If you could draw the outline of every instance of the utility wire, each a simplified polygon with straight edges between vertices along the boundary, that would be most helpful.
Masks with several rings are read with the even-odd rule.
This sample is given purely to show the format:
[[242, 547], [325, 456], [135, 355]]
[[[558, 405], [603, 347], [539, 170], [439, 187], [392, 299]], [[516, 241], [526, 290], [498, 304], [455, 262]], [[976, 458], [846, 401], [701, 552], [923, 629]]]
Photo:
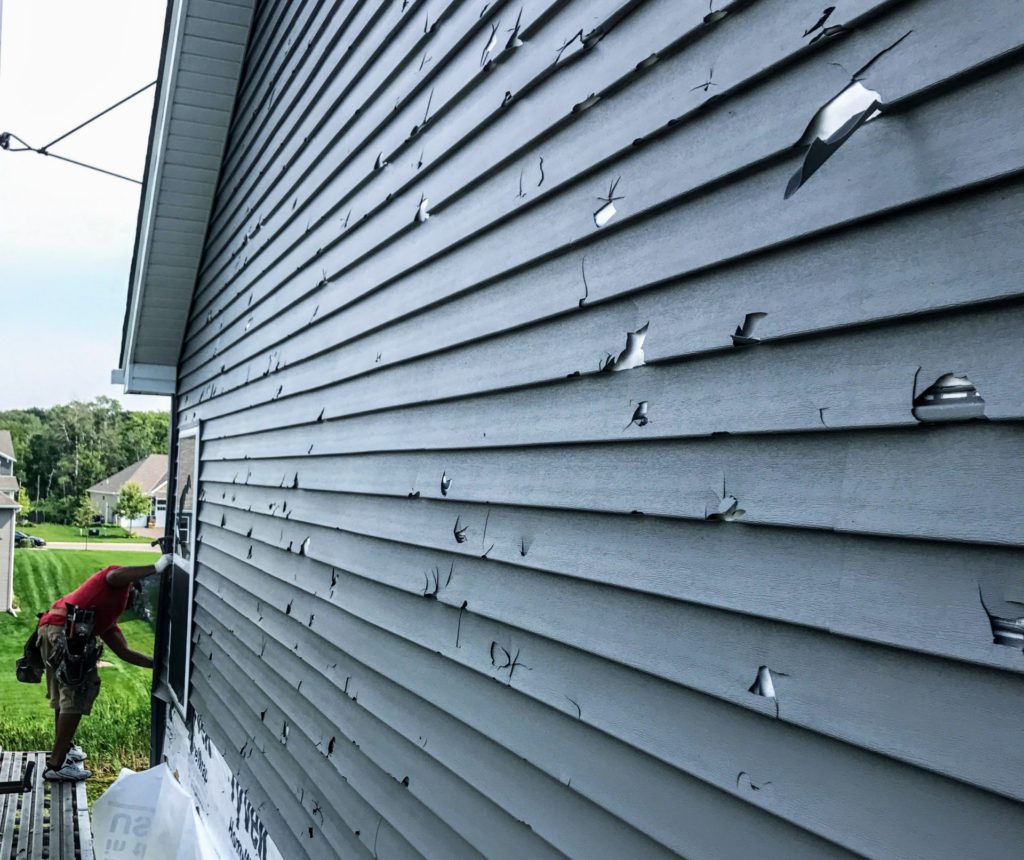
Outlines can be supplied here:
[[[88, 119], [41, 147], [33, 147], [15, 134], [10, 132], [0, 133], [0, 149], [12, 152], [30, 151], [41, 155], [48, 156], [110, 176], [141, 185], [141, 181], [121, 174], [50, 152], [49, 148], [57, 143], [64, 140], [79, 130], [154, 86], [157, 81], [153, 81]], [[13, 149], [10, 144], [12, 139], [22, 145]]]

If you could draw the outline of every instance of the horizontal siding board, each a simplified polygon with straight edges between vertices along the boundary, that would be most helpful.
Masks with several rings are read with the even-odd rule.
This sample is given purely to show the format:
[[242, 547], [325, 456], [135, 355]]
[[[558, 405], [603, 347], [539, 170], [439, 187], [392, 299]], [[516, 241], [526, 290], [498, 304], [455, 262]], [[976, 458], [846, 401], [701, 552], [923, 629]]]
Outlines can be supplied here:
[[309, 537], [307, 556], [392, 587], [420, 591], [424, 572], [436, 567], [485, 571], [498, 566], [514, 581], [521, 570], [559, 575], [579, 583], [592, 583], [801, 626], [1020, 673], [1024, 666], [1015, 650], [995, 645], [978, 593], [990, 609], [1011, 616], [1013, 595], [1024, 591], [1021, 551], [769, 528], [721, 529], [694, 522], [460, 504], [459, 509], [468, 524], [488, 523], [488, 560], [480, 560], [480, 545], [452, 543], [448, 503], [375, 498], [348, 503], [304, 491], [271, 494], [242, 486], [209, 484], [202, 522], [267, 544], [300, 546]]
[[[857, 147], [845, 147], [843, 157], [862, 155], [864, 164], [851, 167], [852, 175], [870, 176], [883, 166], [914, 178], [913, 185], [875, 182], [859, 187], [856, 194], [837, 192], [793, 198], [810, 203], [779, 208], [778, 197], [796, 163], [788, 159], [721, 188], [683, 200], [661, 213], [622, 222], [621, 229], [602, 231], [602, 241], [584, 249], [576, 261], [577, 280], [566, 302], [578, 302], [581, 295], [580, 261], [584, 255], [591, 300], [617, 294], [622, 281], [648, 284], [752, 253], [826, 228], [962, 187], [947, 185], [952, 176], [966, 180], [965, 171], [953, 171], [953, 164], [970, 144], [967, 134], [957, 140], [934, 140], [933, 159], [921, 164], [914, 145], [901, 140], [903, 115], [865, 127]], [[421, 289], [436, 293], [441, 282], [446, 295], [496, 277], [509, 268], [535, 260], [544, 247], [537, 241], [542, 235], [553, 251], [559, 247], [555, 224], [567, 245], [594, 233], [588, 205], [581, 189], [573, 189], [527, 209], [504, 229], [490, 231], [401, 278], [400, 293], [417, 303]], [[352, 284], [381, 284], [399, 276], [408, 265], [402, 261], [432, 254], [434, 239], [425, 239], [436, 223], [432, 219], [419, 230], [407, 231], [391, 253], [373, 256], [351, 268], [315, 297], [323, 316], [353, 304]], [[232, 357], [237, 361], [280, 341], [282, 332], [300, 329], [308, 320], [308, 303], [295, 304], [294, 288], [259, 303], [260, 292], [255, 293], [251, 312], [260, 311], [260, 322], [274, 320], [274, 326], [256, 326]], [[939, 139], [952, 128], [940, 121], [944, 110], [959, 110], [959, 103], [973, 97], [972, 86], [915, 110], [914, 137], [924, 133], [929, 111], [937, 126], [931, 129]], [[308, 277], [306, 292], [313, 290], [325, 269], [330, 277], [346, 248], [345, 243], [324, 252]], [[973, 180], [982, 181], [1021, 166], [1009, 147]], [[188, 357], [182, 368], [188, 374], [209, 357], [210, 345]], [[639, 241], [659, 252], [637, 259], [629, 250]], [[234, 339], [244, 334], [243, 317], [228, 330]], [[987, 98], [1008, 92], [988, 81]], [[690, 240], [684, 243], [672, 240], [683, 232]], [[661, 148], [652, 145], [640, 150], [641, 155]], [[827, 179], [823, 172], [815, 181], [822, 187]], [[902, 156], [906, 165], [892, 164]], [[590, 198], [602, 190], [591, 188]], [[347, 313], [359, 313], [357, 304]], [[835, 182], [845, 185], [845, 175]], [[965, 122], [960, 131], [973, 127]]]
[[[836, 87], [841, 86], [841, 81], [837, 78], [823, 77], [819, 65], [806, 62], [785, 77], [782, 83], [791, 82], [783, 88], [791, 92], [772, 93], [768, 105], [774, 106], [776, 99], [784, 104], [793, 104], [791, 119], [776, 109], [766, 112], [765, 103], [751, 94], [740, 98], [735, 111], [737, 117], [721, 124], [721, 139], [711, 146], [705, 133], [703, 141], [699, 136], [696, 142], [712, 159], [711, 164], [723, 173], [729, 170], [723, 161], [719, 151], [725, 147], [729, 150], [737, 150], [741, 165], [749, 163], [751, 156], [750, 147], [740, 145], [750, 134], [749, 128], [757, 128], [759, 132], [757, 146], [762, 147], [767, 154], [788, 148], [811, 112], [804, 108], [798, 98], [807, 98], [806, 91], [818, 91], [822, 102], [835, 92]], [[593, 130], [601, 128], [602, 117], [601, 106], [597, 105], [593, 110], [593, 118], [588, 118], [590, 111], [586, 112], [583, 119], [571, 125], [563, 135], [567, 152], [571, 153], [576, 150], [586, 151], [593, 148], [594, 144], [587, 141], [602, 139], [605, 135], [595, 134]], [[508, 195], [502, 194], [496, 198], [494, 193], [486, 191], [494, 185], [493, 181], [482, 187], [476, 189], [471, 196], [477, 199], [485, 198], [490, 200], [489, 209], [494, 210], [494, 199], [501, 201], [500, 212], [513, 205], [517, 205], [514, 194], [516, 179], [522, 166], [520, 162], [511, 165], [506, 169], [505, 178], [499, 184], [502, 189], [514, 189]], [[388, 211], [394, 212], [388, 223], [407, 224], [411, 216], [402, 212], [413, 213], [421, 190], [426, 190], [436, 206], [439, 198], [442, 202], [445, 196], [436, 190], [436, 185], [411, 188], [402, 199], [407, 201], [405, 206], [396, 208], [398, 198], [396, 194]], [[673, 185], [661, 181], [662, 173], [643, 169], [639, 165], [653, 157], [641, 151], [627, 161], [639, 163], [632, 179], [625, 163], [619, 166], [613, 165], [611, 169], [625, 174], [626, 178], [634, 185], [645, 176], [650, 177], [649, 182], [657, 182], [656, 189], [661, 195], [679, 193]], [[663, 76], [669, 74], [671, 61], [665, 61], [666, 68], [662, 69], [660, 64], [651, 70], [652, 81], [648, 82], [647, 92], [663, 101], [666, 89]], [[332, 225], [326, 225], [319, 232], [315, 231], [304, 238], [306, 246], [326, 246], [336, 234], [336, 228]], [[871, 43], [879, 41], [880, 36], [876, 35], [870, 38], [864, 38], [866, 43], [856, 50], [846, 47], [845, 52], [837, 55], [835, 59], [843, 61], [847, 64], [856, 64], [858, 56], [864, 55], [868, 50]], [[704, 123], [696, 118], [694, 128], [698, 131], [713, 119], [719, 119], [721, 114], [725, 112], [724, 103], [720, 103], [719, 109], [711, 112], [711, 116], [703, 117]], [[560, 160], [545, 148], [547, 155], [548, 171], [558, 174]], [[945, 62], [953, 69], [964, 67], [960, 63], [969, 62], [972, 58], [957, 55], [954, 62], [952, 57]], [[659, 144], [655, 149], [663, 148], [682, 134], [684, 138], [694, 136], [688, 132], [690, 124], [686, 124], [688, 131], [673, 133], [666, 142]], [[575, 218], [584, 219], [589, 218], [589, 209], [576, 207]], [[757, 119], [762, 121], [754, 122], [745, 108], [748, 104], [759, 112]], [[550, 223], [559, 224], [577, 223], [570, 218], [552, 218]], [[336, 268], [330, 262], [340, 255], [327, 256], [322, 262], [327, 264], [328, 271], [332, 271]], [[629, 137], [624, 137], [619, 145], [628, 145], [636, 131], [629, 127]], [[634, 191], [627, 195], [630, 200], [636, 199], [643, 200], [644, 194], [642, 188], [639, 195]], [[479, 206], [463, 206], [462, 210], [468, 213], [479, 213]], [[352, 259], [352, 252], [344, 250], [345, 242], [338, 250], [346, 259]], [[444, 223], [452, 224], [459, 219], [448, 211]], [[292, 272], [295, 267], [295, 260], [286, 265], [282, 263], [284, 272]], [[588, 203], [598, 194], [602, 191], [587, 191]], [[480, 148], [489, 154], [487, 165], [491, 164], [491, 147]], [[299, 223], [298, 230], [292, 230], [292, 235], [302, 236], [302, 227]], [[613, 109], [616, 103], [614, 98], [608, 101], [608, 110]], [[418, 181], [418, 185], [436, 181], [434, 176], [427, 180]], [[693, 153], [693, 145], [685, 145], [684, 152]], [[479, 230], [479, 217], [475, 214], [474, 226]], [[610, 154], [616, 150], [606, 145], [605, 153]], [[940, 16], [932, 21], [940, 21], [944, 27], [945, 19]], [[625, 93], [631, 92], [632, 87], [616, 98], [626, 98]], [[434, 238], [440, 241], [436, 231], [442, 228], [434, 228]], [[424, 231], [416, 231], [415, 235], [422, 238]], [[703, 71], [707, 64], [693, 68]], [[374, 202], [382, 198], [384, 193], [379, 193]], [[645, 78], [641, 77], [637, 85], [641, 86]], [[694, 178], [699, 180], [700, 172], [693, 174]], [[581, 93], [580, 98], [584, 98], [588, 90]], [[777, 198], [773, 195], [772, 204], [776, 204]], [[679, 172], [675, 170], [670, 175], [676, 176]], [[666, 113], [666, 118], [673, 116], [673, 113]], [[691, 102], [697, 96], [689, 95]], [[464, 182], [466, 169], [462, 168]], [[569, 160], [570, 166], [574, 159], [570, 156]], [[589, 229], [593, 231], [593, 225], [589, 223]], [[506, 123], [515, 121], [510, 117]], [[601, 183], [607, 183], [602, 176]], [[379, 234], [379, 228], [372, 232]], [[359, 210], [355, 214], [358, 221]], [[782, 85], [776, 84], [775, 90]], [[293, 252], [292, 259], [297, 255]], [[305, 252], [308, 258], [309, 251]], [[585, 77], [584, 82], [589, 83]], [[767, 128], [763, 128], [766, 122]]]
[[[405, 496], [414, 490], [429, 498], [440, 498], [439, 478], [443, 472], [459, 479], [459, 490], [451, 499], [569, 509], [587, 509], [702, 519], [722, 501], [722, 489], [739, 500], [744, 522], [842, 530], [923, 538], [1014, 544], [1024, 544], [1024, 496], [1021, 492], [1020, 427], [974, 423], [964, 426], [910, 428], [906, 430], [780, 435], [760, 438], [724, 436], [676, 441], [429, 452], [244, 460], [205, 462], [201, 473], [204, 481], [230, 482], [239, 471], [251, 470], [250, 484], [275, 488], [292, 485], [329, 492]], [[958, 510], [955, 523], [943, 512]]]
[[252, 9], [255, 4], [249, 0], [240, 3], [220, 2], [216, 0], [190, 0], [188, 12], [191, 16], [199, 20], [224, 23], [249, 28], [253, 16]]
[[[518, 808], [533, 829], [574, 856], [655, 856], [613, 853], [619, 840], [602, 819], [597, 819], [598, 832], [591, 831], [589, 805], [579, 794], [613, 797], [605, 786], [614, 771], [623, 806], [645, 817], [655, 815], [675, 822], [668, 836], [685, 843], [684, 856], [740, 857], [760, 843], [767, 856], [846, 856], [844, 852], [765, 815], [743, 801], [681, 776], [661, 780], [662, 796], [652, 797], [650, 772], [664, 767], [562, 713], [522, 696], [515, 690], [436, 657], [425, 649], [380, 633], [354, 618], [335, 628], [339, 635], [329, 644], [314, 630], [285, 618], [281, 610], [267, 606], [264, 616], [266, 634], [297, 643], [294, 653], [306, 662], [323, 663], [325, 646], [337, 667], [326, 672], [340, 686], [348, 675], [363, 707], [387, 709], [387, 721], [407, 732], [441, 741], [448, 718], [431, 720], [408, 694], [403, 695], [396, 681], [415, 695], [445, 702], [445, 710], [465, 713], [472, 724], [516, 754], [503, 768], [495, 767], [495, 747], [478, 743], [473, 731], [444, 745], [446, 758], [469, 770], [473, 779], [490, 785], [509, 809]], [[710, 834], [695, 825], [703, 815], [724, 816], [731, 826]], [[245, 593], [225, 582], [224, 599], [247, 600]], [[515, 763], [520, 755], [537, 768], [524, 772]], [[461, 690], [461, 704], [447, 701], [452, 690]], [[296, 593], [293, 613], [306, 605]], [[353, 658], [373, 670], [372, 674], [351, 663]], [[538, 779], [538, 769], [556, 777]], [[536, 743], [523, 743], [537, 731]]]
[[[993, 732], [1012, 732], [1021, 698], [1019, 679], [999, 672], [986, 673], [944, 661], [846, 641], [830, 635], [612, 589], [583, 586], [558, 578], [460, 561], [455, 570], [441, 561], [441, 594], [450, 621], [467, 604], [459, 633], [482, 626], [481, 643], [488, 641], [483, 616], [501, 625], [490, 632], [506, 647], [526, 649], [525, 632], [622, 664], [624, 670], [605, 670], [621, 677], [623, 701], [636, 700], [642, 692], [627, 683], [633, 669], [723, 700], [762, 715], [775, 716], [789, 723], [1022, 799], [1020, 789], [1009, 775], [1013, 770], [1007, 749], [995, 751], [975, 730], [971, 716], [982, 706]], [[306, 578], [337, 582], [335, 604], [375, 625], [473, 664], [473, 633], [460, 636], [461, 649], [452, 650], [450, 628], [423, 600], [425, 568], [409, 569], [402, 587], [390, 589], [329, 567], [317, 576], [315, 564], [294, 566]], [[230, 556], [245, 558], [251, 545], [253, 562], [266, 571], [278, 569], [286, 560], [280, 545], [264, 546], [205, 527], [204, 543]], [[544, 690], [571, 683], [572, 671], [560, 682], [541, 679], [542, 666], [573, 661], [556, 647], [534, 640], [522, 662], [532, 666], [524, 685]], [[748, 689], [763, 664], [783, 674], [777, 681], [777, 703], [750, 694]], [[391, 548], [382, 547], [381, 564], [399, 565]], [[833, 816], [841, 820], [848, 801], [837, 801]], [[959, 703], [948, 702], [948, 689], [960, 691]], [[499, 633], [515, 630], [510, 647]], [[729, 747], [736, 741], [723, 737], [717, 743]], [[811, 797], [793, 803], [805, 809]], [[577, 606], [587, 606], [587, 613], [573, 613]], [[710, 780], [708, 770], [695, 775]], [[894, 821], [908, 812], [900, 808]]]
[[[1019, 384], [1021, 366], [1007, 363], [1024, 329], [1024, 307], [1015, 306], [905, 323], [869, 331], [845, 330], [835, 337], [806, 339], [709, 355], [699, 360], [640, 368], [624, 373], [596, 373], [599, 360], [624, 348], [626, 333], [649, 323], [627, 307], [606, 316], [604, 326], [581, 330], [575, 316], [479, 344], [291, 397], [283, 373], [273, 373], [221, 400], [236, 403], [236, 410], [220, 419], [206, 412], [211, 455], [233, 457], [243, 450], [252, 457], [306, 454], [310, 443], [318, 454], [364, 451], [541, 444], [681, 436], [917, 425], [912, 409], [915, 382], [918, 394], [946, 373], [966, 373], [985, 399], [985, 416], [991, 419], [1024, 419], [1024, 397]], [[640, 428], [629, 421], [639, 401], [647, 401], [650, 424]], [[509, 425], [506, 417], [514, 410], [526, 420]], [[467, 389], [498, 393], [466, 397]], [[322, 381], [332, 366], [326, 362], [319, 366]], [[407, 431], [411, 425], [422, 429], [412, 438]], [[294, 429], [305, 424], [301, 437]]]

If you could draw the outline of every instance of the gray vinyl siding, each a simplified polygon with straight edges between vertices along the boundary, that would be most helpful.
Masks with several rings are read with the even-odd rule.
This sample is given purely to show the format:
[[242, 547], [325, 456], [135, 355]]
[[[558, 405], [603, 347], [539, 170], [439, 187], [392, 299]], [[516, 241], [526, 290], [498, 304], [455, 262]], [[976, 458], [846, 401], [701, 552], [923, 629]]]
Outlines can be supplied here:
[[[1024, 157], [1016, 116], [1024, 79], [1024, 26], [1014, 1], [838, 2], [818, 40], [819, 0], [721, 3], [721, 18], [702, 0], [510, 2], [257, 2], [178, 371], [179, 422], [202, 424], [192, 703], [288, 857], [885, 858], [1015, 856], [1024, 842], [1022, 648], [995, 644], [991, 619], [1024, 615], [1024, 389], [1021, 385]], [[782, 195], [805, 154], [796, 144], [814, 115], [876, 54], [861, 80], [884, 104], [789, 200]], [[984, 421], [918, 421], [913, 398], [948, 372], [969, 377], [984, 401]], [[643, 366], [602, 373], [644, 326]], [[752, 345], [733, 345], [747, 314], [763, 314]], [[191, 103], [199, 125], [225, 106]], [[599, 229], [594, 215], [614, 196], [615, 216]], [[767, 670], [776, 695], [754, 693]], [[167, 185], [187, 205], [190, 187]]]

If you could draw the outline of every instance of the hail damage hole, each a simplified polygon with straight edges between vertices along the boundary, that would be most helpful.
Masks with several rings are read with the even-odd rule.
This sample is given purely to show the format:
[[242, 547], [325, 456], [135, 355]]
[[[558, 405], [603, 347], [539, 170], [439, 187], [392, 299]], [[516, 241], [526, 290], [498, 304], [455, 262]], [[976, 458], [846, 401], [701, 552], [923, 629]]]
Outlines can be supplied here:
[[253, 549], [253, 545], [249, 545], [246, 557], [247, 561], [252, 559]]
[[425, 584], [422, 596], [428, 599], [436, 599], [440, 589], [440, 569], [436, 566], [424, 574], [425, 580]]
[[698, 90], [703, 90], [706, 94], [710, 87], [719, 85], [713, 81], [713, 66], [709, 68], [709, 72], [706, 81], [691, 88], [690, 92]]
[[442, 496], [447, 496], [452, 483], [452, 479], [448, 477], [445, 471], [443, 471], [440, 483], [440, 488]]
[[747, 772], [742, 771], [737, 774], [736, 783], [737, 790], [739, 790], [741, 785], [754, 792], [771, 789], [772, 781], [766, 781], [755, 784]]
[[456, 642], [456, 648], [460, 648], [461, 627], [463, 614], [468, 607], [468, 601], [464, 600], [461, 605], [458, 618]]
[[407, 494], [408, 499], [420, 499], [420, 491], [412, 491]]
[[329, 741], [327, 747], [327, 755], [330, 756], [333, 754], [335, 748], [336, 742], [336, 738], [332, 737]]
[[574, 699], [566, 695], [565, 698], [572, 704], [576, 711], [577, 718], [581, 718], [582, 713], [581, 708], [578, 702]]
[[[383, 152], [380, 152], [376, 158], [374, 166], [374, 170], [380, 170], [386, 167], [388, 164], [387, 160], [383, 157]], [[346, 219], [346, 227], [347, 225], [347, 217]]]
[[514, 49], [522, 46], [523, 43], [520, 37], [521, 22], [523, 11], [521, 6], [513, 27], [507, 31], [511, 34], [506, 44], [506, 50]]
[[791, 178], [783, 198], [788, 199], [865, 123], [879, 114], [882, 106], [880, 94], [863, 86], [859, 81], [855, 80], [817, 112], [799, 141], [799, 145], [807, 146], [804, 161]]
[[[312, 628], [314, 622], [315, 616], [315, 614], [310, 614], [310, 615], [309, 619], [307, 623], [307, 627]], [[301, 680], [300, 683], [301, 685]]]
[[[1024, 615], [1016, 617], [1010, 617], [993, 613], [987, 606], [980, 585], [979, 587], [979, 599], [982, 607], [989, 621], [992, 637], [994, 644], [1011, 647], [1024, 652]], [[1019, 601], [1005, 601], [1009, 603], [1016, 603]]]
[[307, 556], [309, 547], [311, 542], [311, 537], [306, 537], [304, 541], [300, 544], [299, 554], [303, 556]]
[[293, 603], [293, 601], [289, 601], [286, 607], [286, 608], [285, 612], [286, 616], [290, 616], [292, 611]]
[[593, 216], [595, 224], [598, 228], [602, 228], [613, 218], [617, 211], [614, 205], [615, 201], [623, 199], [623, 197], [614, 195], [621, 178], [621, 176], [615, 179], [610, 185], [607, 196], [603, 197], [598, 197], [598, 200], [603, 201], [604, 205], [594, 212]]
[[286, 745], [288, 740], [289, 728], [287, 723], [284, 723], [282, 729], [280, 737], [280, 741], [282, 745]]
[[822, 33], [818, 33], [811, 41], [812, 44], [823, 35], [825, 29], [825, 24], [835, 10], [835, 6], [829, 6], [824, 9], [816, 22], [810, 27], [803, 32], [802, 36], [805, 37], [819, 30], [823, 31]]
[[423, 194], [421, 196], [415, 217], [415, 221], [418, 223], [425, 223], [430, 217], [429, 208], [429, 200]]
[[584, 34], [582, 28], [573, 35], [564, 41], [562, 45], [556, 50], [556, 65], [561, 59], [563, 54], [574, 42], [578, 40], [581, 46], [585, 43], [583, 39]]
[[630, 422], [625, 426], [624, 431], [634, 424], [639, 427], [644, 427], [649, 423], [648, 410], [648, 401], [640, 401], [634, 411]]
[[500, 23], [500, 18], [497, 22], [491, 25], [491, 31], [488, 37], [488, 40], [481, 54], [479, 66], [483, 67], [487, 62], [491, 53], [493, 52], [497, 45], [497, 34]]
[[746, 314], [743, 323], [737, 327], [732, 337], [733, 346], [750, 345], [760, 343], [760, 339], [754, 335], [755, 331], [761, 321], [768, 315], [764, 312], [755, 312]]
[[578, 306], [582, 308], [589, 297], [589, 287], [586, 276], [585, 267], [585, 256], [581, 258], [581, 273], [584, 289], [584, 296], [579, 299]]
[[523, 182], [525, 171], [524, 169], [520, 171], [518, 192], [517, 193], [515, 199], [521, 199], [525, 198], [526, 194], [524, 190]]
[[737, 499], [726, 491], [726, 483], [723, 477], [722, 490], [721, 495], [714, 511], [705, 505], [705, 519], [709, 520], [718, 521], [730, 522], [738, 519], [745, 514], [745, 510], [739, 508], [739, 504]]
[[938, 378], [933, 384], [914, 397], [912, 412], [914, 418], [920, 422], [966, 420], [985, 417], [985, 402], [975, 386], [966, 375], [947, 373]]
[[466, 543], [468, 539], [466, 532], [469, 526], [462, 526], [460, 529], [460, 517], [457, 516], [457, 519], [453, 529], [453, 534], [458, 544]]
[[709, 0], [709, 11], [703, 18], [703, 22], [706, 24], [712, 24], [721, 20], [729, 14], [728, 10], [713, 10], [713, 0]]
[[615, 358], [609, 354], [599, 364], [599, 372], [615, 372], [627, 370], [642, 366], [645, 362], [643, 347], [650, 323], [646, 323], [634, 332], [627, 332], [625, 349]]
[[592, 107], [601, 100], [601, 96], [596, 94], [592, 93], [587, 98], [573, 106], [571, 112], [576, 113], [582, 112]]

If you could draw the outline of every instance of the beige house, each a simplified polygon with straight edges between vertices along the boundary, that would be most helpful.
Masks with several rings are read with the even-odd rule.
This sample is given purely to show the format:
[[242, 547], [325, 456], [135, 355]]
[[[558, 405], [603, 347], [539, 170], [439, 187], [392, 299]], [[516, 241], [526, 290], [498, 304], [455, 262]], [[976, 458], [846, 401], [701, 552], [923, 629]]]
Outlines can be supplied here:
[[[88, 493], [91, 500], [102, 517], [104, 522], [111, 523], [116, 521], [126, 528], [144, 527], [150, 517], [155, 517], [159, 520], [166, 507], [168, 456], [164, 454], [151, 454], [89, 488]], [[135, 482], [150, 499], [151, 507], [148, 515], [131, 521], [123, 518], [119, 519], [115, 513], [119, 495], [124, 485], [131, 482]]]
[[10, 431], [0, 430], [0, 612], [11, 612], [13, 605], [13, 571], [15, 540], [14, 536], [17, 511], [21, 509], [16, 500], [18, 492], [18, 483], [13, 474], [13, 467], [15, 459]]

